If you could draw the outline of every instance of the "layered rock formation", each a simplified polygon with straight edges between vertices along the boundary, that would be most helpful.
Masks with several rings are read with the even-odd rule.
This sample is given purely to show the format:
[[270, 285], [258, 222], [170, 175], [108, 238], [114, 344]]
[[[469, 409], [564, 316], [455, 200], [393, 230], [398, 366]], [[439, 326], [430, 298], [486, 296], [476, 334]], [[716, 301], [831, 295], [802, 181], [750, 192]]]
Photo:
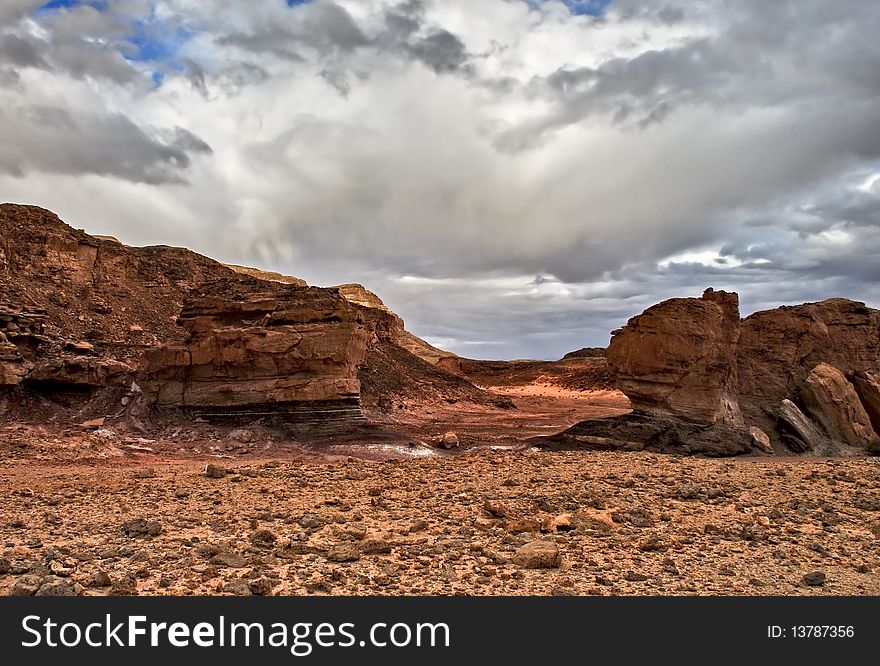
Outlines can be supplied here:
[[708, 289], [701, 299], [674, 299], [652, 306], [614, 334], [606, 355], [619, 387], [631, 401], [634, 414], [612, 419], [586, 421], [550, 440], [550, 444], [615, 448], [637, 448], [717, 455], [776, 450], [830, 454], [876, 451], [880, 445], [875, 424], [880, 420], [880, 312], [857, 302], [837, 299], [756, 313], [740, 322], [737, 295]]
[[[235, 309], [259, 293], [306, 285], [302, 279], [246, 267], [225, 265], [184, 249], [163, 246], [132, 248], [109, 236], [92, 236], [68, 226], [54, 214], [39, 207], [2, 204], [0, 214], [0, 391], [37, 392], [43, 407], [57, 406], [73, 419], [103, 389], [131, 387], [142, 354], [161, 345], [181, 346], [190, 333], [186, 313], [177, 326], [186, 299], [225, 295], [198, 290], [221, 279], [238, 284], [238, 302], [216, 303], [217, 316], [228, 308], [229, 322], [211, 321], [226, 332], [211, 337], [217, 353], [239, 359], [258, 353], [253, 347], [284, 347], [277, 318], [267, 328], [266, 335], [229, 331], [250, 328], [234, 318], [258, 319]], [[304, 390], [302, 374], [316, 373], [305, 389], [330, 400], [357, 401], [357, 377], [332, 366], [340, 363], [357, 365], [366, 404], [380, 411], [422, 394], [436, 400], [462, 399], [489, 403], [491, 396], [461, 378], [441, 370], [423, 374], [424, 365], [452, 355], [435, 348], [406, 331], [403, 320], [387, 308], [375, 294], [354, 283], [320, 294], [344, 315], [332, 327], [354, 316], [367, 333], [367, 353], [352, 349], [347, 361], [340, 360], [338, 340], [327, 342], [329, 348], [320, 347], [318, 335], [307, 336], [299, 349], [313, 365], [302, 371], [280, 351], [259, 357], [269, 366], [255, 369], [260, 375], [258, 393], [286, 403], [290, 393]], [[230, 391], [217, 391], [211, 399], [216, 406], [229, 399], [225, 407], [241, 409], [246, 391], [241, 375], [233, 373]], [[171, 397], [182, 391], [180, 381], [157, 393], [156, 405], [191, 403], [196, 395]], [[15, 408], [5, 412], [4, 419], [27, 419], [29, 412]], [[272, 373], [279, 375], [277, 394], [267, 389], [265, 382]], [[31, 415], [43, 420], [50, 412], [40, 408]], [[306, 326], [307, 319], [282, 325]], [[286, 379], [288, 387], [280, 378], [289, 371], [295, 373]], [[341, 384], [329, 377], [345, 377]], [[209, 382], [198, 385], [207, 392]]]
[[365, 355], [369, 332], [359, 312], [333, 289], [279, 285], [260, 292], [252, 282], [224, 280], [207, 285], [186, 300], [179, 322], [188, 334], [183, 342], [164, 345], [145, 354], [140, 379], [144, 392], [158, 408], [184, 408], [210, 416], [283, 416], [291, 420], [340, 420], [360, 417], [358, 402], [360, 390], [356, 372]]

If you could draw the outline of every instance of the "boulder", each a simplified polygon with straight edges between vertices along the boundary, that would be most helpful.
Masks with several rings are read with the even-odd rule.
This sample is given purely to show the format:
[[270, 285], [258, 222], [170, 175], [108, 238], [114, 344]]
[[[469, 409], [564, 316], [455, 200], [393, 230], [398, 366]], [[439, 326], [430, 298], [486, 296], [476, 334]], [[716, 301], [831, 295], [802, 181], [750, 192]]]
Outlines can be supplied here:
[[690, 298], [671, 299], [649, 308], [642, 314], [633, 318], [619, 331], [614, 334], [607, 352], [608, 363], [616, 374], [618, 388], [629, 398], [634, 411], [673, 417], [696, 423], [712, 424], [728, 414], [729, 395], [733, 387], [733, 374], [739, 327], [738, 298], [736, 294], [708, 289], [700, 299]]
[[854, 387], [839, 370], [826, 363], [820, 363], [808, 375], [801, 389], [802, 400], [806, 409], [823, 427], [825, 431], [833, 440], [854, 446], [865, 447], [877, 440], [877, 435]]
[[559, 568], [561, 564], [561, 555], [558, 546], [554, 543], [550, 541], [533, 541], [524, 545], [517, 549], [513, 557], [513, 562], [519, 566], [529, 569], [540, 569]]
[[808, 375], [821, 363], [826, 363], [848, 376], [856, 372], [880, 372], [880, 310], [869, 308], [863, 303], [840, 298], [794, 306], [785, 306], [752, 314], [742, 321], [736, 359], [737, 395], [745, 420], [764, 429], [773, 439], [777, 438], [775, 427], [777, 419], [772, 407], [778, 405], [785, 399], [796, 400]]
[[798, 453], [813, 452], [823, 450], [828, 446], [829, 440], [814, 422], [810, 419], [790, 400], [784, 399], [781, 403], [778, 410], [778, 429], [782, 442], [791, 450]]

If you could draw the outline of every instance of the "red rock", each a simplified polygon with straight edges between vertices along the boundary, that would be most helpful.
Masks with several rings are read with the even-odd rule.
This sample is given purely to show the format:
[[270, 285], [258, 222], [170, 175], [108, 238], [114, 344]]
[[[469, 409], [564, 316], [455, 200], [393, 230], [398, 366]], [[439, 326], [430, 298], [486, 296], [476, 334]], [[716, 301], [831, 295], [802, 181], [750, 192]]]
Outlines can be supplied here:
[[747, 422], [758, 425], [775, 439], [775, 408], [785, 399], [797, 399], [800, 389], [810, 372], [821, 363], [826, 363], [847, 375], [861, 371], [880, 371], [880, 311], [866, 307], [864, 303], [838, 298], [795, 306], [785, 306], [753, 314], [743, 320], [737, 353], [737, 392], [741, 409]]
[[810, 373], [802, 386], [801, 395], [806, 409], [824, 428], [826, 433], [834, 440], [854, 446], [865, 447], [873, 443], [878, 438], [868, 416], [853, 386], [839, 370], [825, 363], [820, 363]]
[[874, 372], [856, 372], [852, 378], [852, 383], [870, 420], [873, 427], [876, 432], [880, 433], [880, 371]]
[[278, 285], [270, 291], [254, 291], [233, 281], [221, 281], [203, 289], [185, 304], [179, 322], [190, 334], [183, 343], [166, 345], [145, 353], [140, 383], [145, 393], [157, 407], [195, 408], [208, 411], [263, 410], [271, 412], [322, 403], [332, 412], [332, 404], [351, 403], [355, 411], [359, 394], [357, 370], [366, 350], [368, 332], [357, 310], [331, 289]]
[[635, 411], [672, 416], [698, 423], [714, 423], [728, 414], [727, 398], [732, 389], [734, 362], [739, 331], [738, 295], [708, 289], [701, 299], [688, 298], [668, 300], [650, 308], [640, 315], [631, 319], [612, 339], [607, 352], [607, 360], [617, 377], [617, 386], [630, 400]]

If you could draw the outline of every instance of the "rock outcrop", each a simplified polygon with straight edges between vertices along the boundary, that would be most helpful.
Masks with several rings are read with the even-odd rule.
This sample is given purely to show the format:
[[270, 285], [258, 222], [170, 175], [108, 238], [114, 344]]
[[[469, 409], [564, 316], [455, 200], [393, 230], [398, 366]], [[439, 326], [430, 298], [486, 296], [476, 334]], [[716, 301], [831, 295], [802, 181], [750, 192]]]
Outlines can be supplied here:
[[877, 437], [866, 411], [854, 387], [839, 370], [825, 363], [819, 363], [807, 377], [801, 389], [801, 399], [806, 409], [815, 420], [821, 424], [830, 438], [857, 447], [866, 447], [874, 443]]
[[648, 448], [653, 450], [726, 455], [755, 451], [767, 453], [783, 451], [828, 455], [880, 450], [876, 425], [880, 418], [880, 312], [853, 301], [837, 299], [756, 313], [740, 322], [737, 295], [709, 290], [699, 299], [671, 299], [648, 309], [614, 333], [606, 356], [620, 390], [631, 400], [633, 415], [584, 422], [549, 440], [549, 445], [590, 446], [594, 448]]
[[[186, 300], [204, 286], [223, 279], [239, 283], [241, 302], [261, 292], [307, 285], [300, 278], [239, 266], [225, 265], [185, 249], [162, 246], [140, 248], [127, 246], [110, 236], [94, 236], [68, 226], [53, 213], [40, 207], [5, 204], [0, 206], [0, 389], [7, 397], [14, 391], [19, 396], [2, 415], [6, 420], [44, 419], [64, 414], [81, 422], [80, 411], [93, 400], [98, 414], [118, 407], [118, 389], [130, 386], [143, 353], [160, 346], [181, 347], [189, 334], [187, 326], [176, 325]], [[433, 366], [439, 359], [454, 356], [430, 345], [405, 330], [403, 321], [361, 284], [339, 286], [332, 297], [336, 307], [341, 296], [367, 332], [367, 351], [358, 369], [365, 404], [383, 413], [382, 405], [398, 404], [423, 394], [427, 400], [466, 400], [489, 403], [492, 396], [463, 379]], [[229, 333], [231, 328], [249, 328], [242, 325], [224, 326], [228, 353], [248, 354], [271, 337], [280, 346], [276, 321], [267, 336]], [[332, 400], [345, 393], [349, 402], [357, 402], [356, 377], [347, 377], [345, 387], [327, 379], [324, 393]], [[256, 369], [264, 377], [290, 369], [280, 353], [276, 364], [269, 354], [260, 358], [276, 367]], [[171, 399], [180, 382], [163, 391], [169, 405], [193, 400], [195, 394]], [[278, 379], [280, 399], [302, 383], [290, 376], [288, 388]], [[339, 360], [331, 353], [325, 364], [328, 378], [339, 370], [330, 367]], [[238, 391], [230, 389], [230, 401], [245, 401], [243, 383]], [[316, 360], [325, 351], [316, 346], [309, 352]], [[317, 395], [320, 381], [308, 384]], [[113, 389], [104, 400], [100, 389]], [[432, 365], [427, 376], [422, 371], [426, 363]], [[215, 402], [222, 403], [218, 383]], [[40, 395], [38, 401], [27, 398], [32, 392]], [[381, 393], [392, 386], [396, 395]], [[338, 340], [326, 343], [335, 350]], [[242, 378], [236, 374], [232, 386]], [[153, 404], [165, 404], [164, 397]]]
[[775, 424], [778, 407], [783, 399], [797, 399], [807, 377], [819, 363], [826, 363], [849, 377], [855, 372], [880, 371], [880, 311], [868, 307], [863, 303], [836, 298], [795, 306], [786, 306], [754, 313], [742, 321], [737, 353], [737, 392], [744, 417], [770, 432]]
[[880, 371], [874, 372], [863, 372], [855, 372], [852, 377], [852, 382], [858, 396], [868, 416], [875, 431], [880, 433]]
[[179, 322], [188, 334], [183, 342], [164, 345], [145, 354], [139, 382], [152, 403], [161, 408], [183, 408], [208, 416], [283, 416], [292, 421], [315, 420], [345, 420], [360, 417], [358, 367], [365, 355], [369, 332], [358, 310], [344, 299], [337, 290], [277, 284], [264, 291], [256, 290], [254, 283], [226, 280], [208, 285], [186, 300]]
[[739, 328], [738, 295], [709, 289], [701, 299], [682, 298], [669, 300], [649, 308], [642, 314], [633, 318], [619, 331], [614, 334], [607, 352], [608, 363], [616, 374], [618, 386], [630, 400], [634, 411], [667, 415], [698, 423], [714, 423], [727, 414], [726, 405], [733, 390], [732, 381]]

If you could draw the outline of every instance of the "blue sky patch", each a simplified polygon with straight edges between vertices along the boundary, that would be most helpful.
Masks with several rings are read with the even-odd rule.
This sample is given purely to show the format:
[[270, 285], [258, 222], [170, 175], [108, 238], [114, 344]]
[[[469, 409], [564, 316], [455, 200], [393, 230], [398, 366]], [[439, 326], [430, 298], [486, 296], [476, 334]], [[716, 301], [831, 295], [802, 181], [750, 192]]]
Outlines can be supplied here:
[[81, 5], [91, 6], [100, 11], [105, 11], [108, 7], [108, 0], [51, 0], [38, 8], [38, 13], [43, 12], [49, 12], [60, 9], [70, 8]]
[[[580, 15], [603, 16], [609, 5], [611, 5], [613, 0], [562, 0], [572, 15]], [[526, 0], [533, 8], [537, 9], [546, 0]]]

